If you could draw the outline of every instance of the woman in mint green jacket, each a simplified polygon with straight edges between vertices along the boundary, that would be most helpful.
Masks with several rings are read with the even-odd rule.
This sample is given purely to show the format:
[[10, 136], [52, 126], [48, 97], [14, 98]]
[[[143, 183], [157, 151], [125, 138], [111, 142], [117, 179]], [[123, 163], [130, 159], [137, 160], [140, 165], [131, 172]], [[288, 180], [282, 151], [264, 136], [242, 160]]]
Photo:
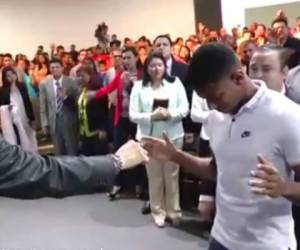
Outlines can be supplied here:
[[[130, 119], [137, 124], [137, 133], [136, 137], [138, 141], [144, 136], [153, 136], [158, 138], [162, 138], [162, 133], [165, 131], [170, 139], [178, 148], [182, 148], [184, 133], [182, 119], [189, 114], [189, 106], [185, 89], [179, 78], [167, 75], [165, 58], [159, 53], [150, 54], [145, 63], [143, 80], [135, 82], [130, 98], [129, 113]], [[152, 215], [157, 226], [162, 227], [165, 225], [165, 219], [169, 218], [175, 225], [180, 221], [181, 213], [179, 202], [179, 166], [171, 162], [165, 162], [151, 159], [146, 166], [149, 183], [149, 192]]]

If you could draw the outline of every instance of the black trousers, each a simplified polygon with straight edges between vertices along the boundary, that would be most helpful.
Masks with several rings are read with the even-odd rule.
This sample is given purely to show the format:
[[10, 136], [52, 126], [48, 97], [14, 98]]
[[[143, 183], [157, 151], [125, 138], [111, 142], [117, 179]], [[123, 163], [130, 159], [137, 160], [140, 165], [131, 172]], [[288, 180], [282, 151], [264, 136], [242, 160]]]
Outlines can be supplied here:
[[293, 206], [293, 216], [295, 224], [295, 234], [297, 242], [297, 250], [300, 250], [300, 206]]
[[98, 135], [95, 136], [91, 137], [89, 137], [81, 136], [81, 150], [80, 150], [83, 155], [89, 156], [102, 155], [106, 155], [108, 152], [108, 143], [106, 139], [102, 140], [99, 139]]

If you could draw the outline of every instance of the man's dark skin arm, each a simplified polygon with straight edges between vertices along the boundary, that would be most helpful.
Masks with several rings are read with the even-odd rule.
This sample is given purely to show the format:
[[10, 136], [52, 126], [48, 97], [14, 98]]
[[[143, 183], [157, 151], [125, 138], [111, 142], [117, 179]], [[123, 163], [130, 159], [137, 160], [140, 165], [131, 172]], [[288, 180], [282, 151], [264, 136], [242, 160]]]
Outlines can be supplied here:
[[180, 165], [184, 172], [187, 172], [193, 174], [193, 175], [202, 179], [206, 179], [215, 181], [217, 172], [216, 167], [215, 158], [207, 157], [209, 158], [201, 158], [197, 156], [194, 156], [181, 150], [177, 150], [172, 159], [172, 161], [173, 161]]
[[175, 162], [180, 165], [183, 171], [190, 173], [198, 177], [203, 179], [216, 180], [217, 171], [215, 159], [213, 158], [202, 158], [186, 153], [179, 149], [176, 149], [174, 145], [173, 145], [164, 132], [164, 140], [159, 139], [151, 137], [146, 137], [142, 138], [141, 142], [143, 146], [153, 158], [159, 159], [165, 161], [171, 161]]

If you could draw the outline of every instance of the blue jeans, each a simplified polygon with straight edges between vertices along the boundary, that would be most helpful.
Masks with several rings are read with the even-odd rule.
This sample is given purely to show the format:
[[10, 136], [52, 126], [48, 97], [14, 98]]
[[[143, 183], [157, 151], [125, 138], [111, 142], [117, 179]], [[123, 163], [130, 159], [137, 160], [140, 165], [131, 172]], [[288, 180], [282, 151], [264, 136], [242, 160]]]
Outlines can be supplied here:
[[220, 243], [213, 238], [212, 239], [211, 237], [209, 246], [208, 250], [229, 250], [229, 249], [225, 247]]

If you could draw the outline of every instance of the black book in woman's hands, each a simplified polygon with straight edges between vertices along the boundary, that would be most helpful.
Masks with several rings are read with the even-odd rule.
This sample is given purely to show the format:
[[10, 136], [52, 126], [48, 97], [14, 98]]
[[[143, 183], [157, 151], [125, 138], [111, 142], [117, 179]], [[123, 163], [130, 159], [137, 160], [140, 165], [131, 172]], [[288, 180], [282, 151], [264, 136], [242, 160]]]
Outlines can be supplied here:
[[159, 107], [166, 108], [167, 110], [169, 103], [169, 99], [154, 99], [153, 104], [153, 111]]

